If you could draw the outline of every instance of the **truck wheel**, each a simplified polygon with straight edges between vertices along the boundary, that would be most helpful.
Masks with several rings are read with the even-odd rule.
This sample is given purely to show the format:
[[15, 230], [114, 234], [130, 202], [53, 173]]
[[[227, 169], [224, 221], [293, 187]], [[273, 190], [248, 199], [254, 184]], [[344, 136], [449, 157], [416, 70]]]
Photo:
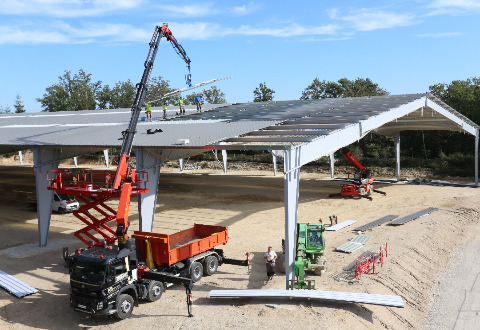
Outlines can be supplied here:
[[124, 319], [128, 318], [131, 314], [133, 310], [134, 306], [134, 301], [132, 297], [130, 295], [126, 294], [122, 294], [118, 296], [117, 300], [115, 316], [120, 319]]
[[315, 258], [315, 263], [320, 266], [318, 267], [316, 267], [314, 271], [316, 275], [324, 275], [327, 269], [327, 261], [326, 257], [322, 256]]
[[193, 262], [190, 268], [191, 278], [193, 282], [197, 282], [202, 278], [203, 272], [203, 268], [201, 263], [197, 262]]
[[157, 301], [161, 298], [163, 291], [163, 283], [162, 283], [158, 281], [151, 281], [148, 286], [147, 289], [147, 294], [146, 299], [151, 302]]
[[63, 214], [67, 213], [66, 212], [64, 208], [59, 207], [58, 209], [58, 213]]
[[212, 275], [217, 271], [218, 267], [218, 259], [214, 256], [209, 256], [205, 259], [203, 267], [204, 275]]

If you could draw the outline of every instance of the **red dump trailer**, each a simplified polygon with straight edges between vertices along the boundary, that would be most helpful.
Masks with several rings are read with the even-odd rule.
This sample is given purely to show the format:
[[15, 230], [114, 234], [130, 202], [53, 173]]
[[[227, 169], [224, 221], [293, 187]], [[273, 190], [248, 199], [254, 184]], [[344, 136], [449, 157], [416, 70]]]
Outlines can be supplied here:
[[178, 274], [183, 277], [189, 277], [195, 282], [201, 279], [202, 275], [213, 275], [217, 270], [218, 266], [225, 263], [241, 265], [248, 265], [248, 258], [245, 260], [237, 260], [225, 258], [223, 250], [216, 248], [228, 242], [228, 227], [197, 224], [193, 227], [171, 235], [151, 232], [135, 231], [131, 238], [135, 239], [137, 252], [139, 251], [143, 260], [147, 262], [147, 266], [158, 271], [172, 274]]

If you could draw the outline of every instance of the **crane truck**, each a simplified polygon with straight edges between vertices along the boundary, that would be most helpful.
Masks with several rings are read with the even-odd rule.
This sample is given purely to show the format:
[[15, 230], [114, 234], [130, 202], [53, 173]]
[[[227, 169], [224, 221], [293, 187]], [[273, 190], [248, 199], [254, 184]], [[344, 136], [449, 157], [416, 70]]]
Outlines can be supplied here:
[[[88, 246], [84, 249], [77, 249], [73, 255], [69, 255], [68, 248], [64, 248], [63, 254], [70, 271], [70, 306], [78, 311], [100, 316], [113, 315], [120, 319], [128, 318], [140, 299], [155, 301], [161, 297], [168, 284], [182, 284], [186, 290], [188, 315], [192, 317], [192, 297], [191, 292], [194, 282], [199, 281], [203, 274], [210, 275], [215, 273], [219, 265], [226, 263], [246, 265], [248, 260], [234, 260], [225, 258], [222, 250], [217, 247], [228, 242], [228, 228], [195, 224], [193, 228], [171, 235], [137, 231], [129, 238], [127, 232], [129, 226], [128, 217], [131, 196], [147, 192], [148, 173], [136, 170], [130, 166], [129, 161], [139, 116], [158, 47], [161, 39], [166, 38], [186, 63], [190, 74], [190, 60], [183, 48], [175, 39], [167, 24], [156, 27], [150, 45], [141, 82], [135, 86], [137, 90], [128, 127], [122, 134], [122, 144], [119, 159], [119, 164], [116, 171], [60, 170], [47, 172], [48, 188], [58, 193], [76, 196], [82, 203], [81, 207], [72, 214], [88, 226], [76, 231], [74, 235]], [[106, 202], [114, 198], [119, 198], [117, 211], [109, 206]], [[116, 221], [116, 230], [107, 225], [111, 221]]]
[[386, 193], [382, 191], [374, 189], [373, 184], [375, 179], [374, 176], [373, 171], [364, 167], [352, 153], [351, 151], [345, 148], [342, 148], [341, 151], [342, 154], [352, 165], [357, 170], [352, 181], [348, 184], [342, 185], [342, 189], [340, 193], [336, 194], [332, 194], [328, 196], [330, 198], [338, 196], [345, 197], [356, 197], [369, 199], [371, 202], [372, 198], [371, 195], [373, 191], [380, 194], [386, 195]]

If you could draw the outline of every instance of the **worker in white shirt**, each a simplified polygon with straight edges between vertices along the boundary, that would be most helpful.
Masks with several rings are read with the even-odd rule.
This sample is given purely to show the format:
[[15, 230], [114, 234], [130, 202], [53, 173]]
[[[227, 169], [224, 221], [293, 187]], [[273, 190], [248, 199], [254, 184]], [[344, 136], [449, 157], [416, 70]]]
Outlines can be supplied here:
[[277, 258], [277, 254], [273, 251], [271, 246], [269, 246], [267, 251], [264, 256], [264, 259], [266, 259], [267, 279], [267, 281], [272, 279], [274, 275], [276, 270], [275, 267], [275, 261]]

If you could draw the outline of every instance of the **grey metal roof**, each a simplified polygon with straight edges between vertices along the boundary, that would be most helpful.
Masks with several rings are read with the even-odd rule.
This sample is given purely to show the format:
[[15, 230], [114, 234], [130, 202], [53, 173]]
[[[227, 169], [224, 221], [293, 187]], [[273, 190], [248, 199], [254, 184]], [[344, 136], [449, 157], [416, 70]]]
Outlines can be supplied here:
[[357, 231], [365, 231], [373, 228], [378, 226], [382, 224], [390, 221], [398, 217], [398, 215], [388, 215], [383, 217], [366, 224], [356, 228], [352, 230]]
[[311, 299], [346, 302], [351, 302], [369, 304], [388, 306], [403, 308], [404, 304], [402, 297], [390, 295], [360, 293], [344, 292], [326, 291], [306, 290], [269, 290], [254, 289], [250, 290], [211, 290], [208, 297], [215, 298], [236, 297], [243, 298], [247, 297], [256, 298], [288, 298]]
[[2, 287], [14, 295], [19, 298], [38, 292], [36, 289], [28, 285], [22, 281], [17, 279], [14, 277], [0, 270], [0, 286]]
[[433, 212], [439, 209], [438, 208], [430, 207], [425, 209], [406, 216], [389, 223], [387, 224], [394, 226], [401, 225], [405, 223], [416, 219], [422, 216], [427, 215], [432, 212]]
[[[169, 107], [167, 120], [162, 120], [163, 113], [160, 108], [153, 108], [153, 122], [139, 121], [134, 145], [140, 147], [185, 148], [201, 148], [206, 147], [224, 149], [283, 149], [308, 142], [337, 133], [352, 126], [372, 121], [373, 129], [383, 134], [390, 135], [400, 130], [411, 129], [442, 129], [463, 131], [467, 127], [472, 134], [472, 127], [479, 128], [475, 124], [438, 100], [429, 98], [428, 106], [423, 106], [421, 100], [427, 101], [425, 94], [408, 94], [371, 97], [347, 98], [212, 105], [203, 105], [204, 112], [197, 113], [193, 106], [187, 106], [187, 116], [175, 117], [178, 107], [174, 106]], [[121, 145], [121, 131], [126, 129], [130, 116], [130, 109], [111, 109], [69, 112], [43, 113], [32, 113], [0, 115], [0, 152], [19, 150], [35, 146], [115, 147]], [[160, 129], [164, 132], [150, 135], [146, 134], [147, 129]], [[188, 139], [190, 144], [182, 146], [177, 146], [178, 139]], [[406, 106], [406, 110], [394, 114], [389, 116], [383, 115]]]

